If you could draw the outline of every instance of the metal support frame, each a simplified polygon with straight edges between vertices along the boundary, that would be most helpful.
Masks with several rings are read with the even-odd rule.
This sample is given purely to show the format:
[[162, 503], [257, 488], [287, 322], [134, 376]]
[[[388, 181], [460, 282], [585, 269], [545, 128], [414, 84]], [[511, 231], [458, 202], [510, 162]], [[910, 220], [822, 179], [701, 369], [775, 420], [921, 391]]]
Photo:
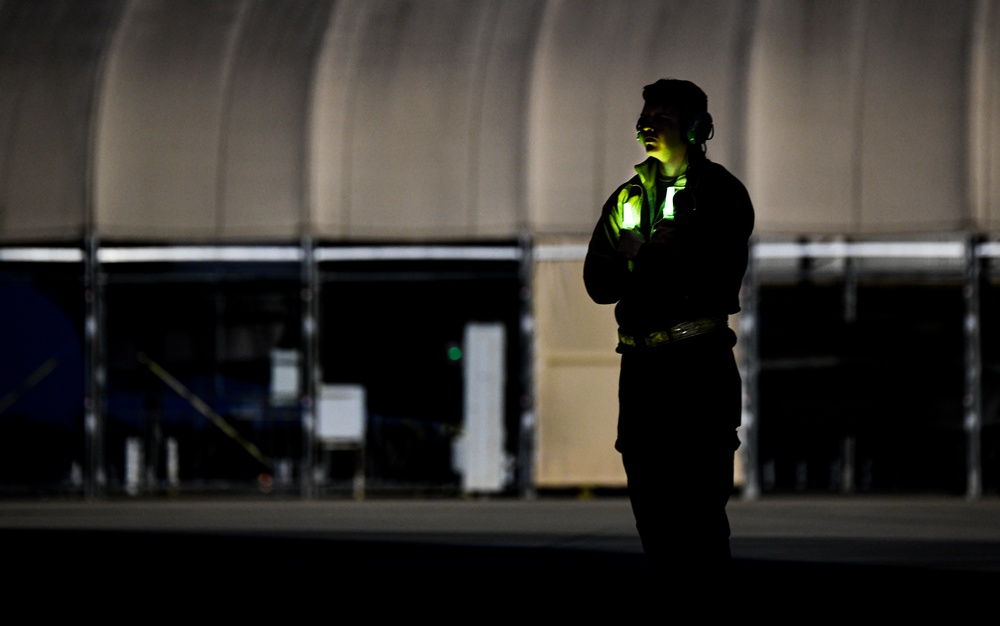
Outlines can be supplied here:
[[[844, 282], [843, 287], [843, 320], [848, 328], [853, 328], [857, 321], [858, 274], [856, 260], [851, 256], [844, 256], [843, 263]], [[850, 494], [856, 492], [856, 458], [857, 438], [854, 432], [842, 438], [841, 445], [840, 492], [844, 494]]]
[[300, 476], [301, 494], [304, 499], [316, 498], [317, 492], [314, 473], [316, 466], [316, 432], [318, 397], [321, 377], [318, 358], [319, 280], [314, 244], [310, 237], [303, 237], [301, 244], [302, 249], [301, 324], [303, 357], [302, 362], [302, 385], [300, 402], [301, 410], [303, 445]]
[[87, 238], [83, 257], [84, 263], [84, 288], [85, 310], [84, 331], [85, 341], [84, 380], [84, 407], [85, 459], [84, 488], [85, 498], [98, 499], [105, 495], [107, 483], [104, 443], [105, 420], [104, 389], [106, 374], [105, 349], [104, 299], [103, 280], [98, 252], [98, 239], [94, 234]]
[[[520, 434], [518, 448], [518, 489], [524, 497], [534, 496], [532, 463], [536, 420], [533, 383], [534, 333], [531, 289], [535, 250], [529, 237], [523, 237], [518, 249], [428, 246], [355, 248], [316, 248], [311, 238], [304, 237], [299, 246], [174, 246], [101, 249], [97, 236], [89, 235], [81, 248], [0, 247], [0, 262], [82, 262], [85, 307], [84, 418], [85, 435], [84, 492], [89, 499], [103, 497], [107, 488], [105, 441], [106, 336], [103, 263], [179, 261], [300, 261], [301, 269], [304, 384], [300, 400], [303, 424], [302, 492], [305, 497], [315, 496], [314, 484], [316, 408], [320, 374], [318, 331], [320, 282], [317, 264], [322, 261], [420, 258], [429, 259], [474, 258], [519, 260], [522, 286], [521, 301], [522, 386]], [[964, 256], [965, 358], [964, 430], [966, 435], [967, 499], [978, 499], [982, 494], [981, 445], [983, 410], [981, 323], [980, 302], [985, 259], [1000, 258], [1000, 242], [987, 242], [977, 235], [960, 242], [848, 242], [753, 243], [742, 295], [743, 311], [740, 315], [741, 366], [745, 390], [741, 451], [745, 472], [744, 499], [760, 496], [760, 478], [758, 472], [758, 299], [762, 271], [760, 261], [800, 258], [837, 258], [845, 261], [845, 317], [853, 316], [853, 293], [860, 270], [855, 262], [899, 258], [956, 260]], [[584, 248], [571, 247], [564, 255], [582, 258]]]
[[535, 498], [534, 473], [534, 456], [536, 427], [534, 374], [535, 340], [535, 325], [533, 295], [533, 280], [534, 266], [533, 245], [529, 236], [523, 235], [520, 241], [521, 255], [519, 267], [520, 287], [520, 326], [519, 337], [521, 349], [520, 414], [518, 444], [518, 467], [517, 480], [519, 494], [525, 498]]
[[965, 310], [964, 334], [965, 340], [965, 359], [964, 429], [966, 436], [966, 463], [967, 467], [966, 498], [971, 500], [978, 499], [982, 494], [981, 463], [981, 436], [983, 417], [982, 363], [980, 322], [981, 272], [981, 258], [978, 253], [979, 238], [971, 237], [966, 246], [965, 265], [965, 283], [963, 287]]
[[[980, 296], [982, 285], [982, 266], [985, 259], [1000, 257], [1000, 243], [984, 243], [981, 236], [973, 235], [964, 241], [902, 242], [853, 242], [849, 241], [758, 244], [752, 248], [751, 259], [768, 259], [839, 258], [844, 260], [845, 300], [845, 315], [856, 315], [852, 291], [856, 289], [860, 271], [856, 265], [859, 260], [898, 259], [936, 259], [947, 262], [960, 261], [964, 262], [963, 293], [965, 304], [964, 333], [965, 389], [963, 400], [965, 414], [963, 426], [966, 434], [966, 498], [972, 500], [980, 498], [982, 493], [981, 460], [981, 433], [983, 418]], [[755, 387], [748, 387], [748, 393], [757, 394]], [[759, 264], [753, 271], [759, 274]], [[750, 453], [755, 451], [752, 443]]]
[[739, 344], [740, 366], [743, 389], [743, 406], [740, 433], [741, 444], [739, 449], [744, 475], [744, 481], [740, 496], [745, 500], [755, 500], [760, 496], [761, 490], [759, 470], [758, 437], [758, 427], [757, 422], [759, 406], [758, 374], [759, 370], [758, 319], [759, 286], [753, 253], [750, 253], [741, 291], [741, 310], [739, 318]]

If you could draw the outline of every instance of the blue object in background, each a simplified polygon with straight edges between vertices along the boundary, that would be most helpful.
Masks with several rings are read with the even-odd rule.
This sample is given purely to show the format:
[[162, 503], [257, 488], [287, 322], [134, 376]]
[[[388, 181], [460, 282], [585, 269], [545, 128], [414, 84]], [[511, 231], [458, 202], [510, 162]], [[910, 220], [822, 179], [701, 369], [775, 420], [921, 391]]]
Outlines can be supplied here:
[[83, 358], [80, 334], [82, 319], [75, 328], [73, 322], [51, 297], [29, 284], [0, 284], [0, 421], [16, 416], [34, 421], [72, 426], [80, 418], [83, 394]]

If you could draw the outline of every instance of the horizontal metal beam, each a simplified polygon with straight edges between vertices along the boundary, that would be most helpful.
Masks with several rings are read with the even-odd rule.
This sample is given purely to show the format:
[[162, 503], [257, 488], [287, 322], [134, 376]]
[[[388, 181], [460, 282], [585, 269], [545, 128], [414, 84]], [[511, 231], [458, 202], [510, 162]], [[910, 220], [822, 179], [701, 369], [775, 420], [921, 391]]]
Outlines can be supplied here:
[[800, 243], [758, 243], [752, 246], [754, 259], [823, 258], [903, 258], [925, 259], [929, 258], [956, 259], [964, 258], [966, 246], [964, 242], [804, 242]]
[[[842, 242], [757, 242], [750, 247], [756, 260], [812, 258], [927, 259], [945, 259], [958, 260], [964, 258], [966, 244], [961, 241], [921, 241]], [[301, 262], [305, 255], [300, 246], [208, 246], [193, 246], [101, 247], [97, 252], [99, 263], [210, 262]], [[314, 258], [319, 262], [420, 260], [521, 261], [525, 250], [516, 246], [371, 246], [317, 247]], [[84, 262], [84, 249], [72, 247], [0, 247], [0, 262], [71, 263]], [[586, 244], [545, 244], [534, 247], [533, 258], [538, 261], [581, 261], [586, 257]], [[983, 258], [1000, 258], [1000, 242], [985, 242], [976, 245], [976, 256]]]
[[[146, 246], [142, 247], [106, 247], [98, 249], [97, 255], [99, 263], [211, 262], [301, 262], [304, 257], [303, 248], [294, 246]], [[353, 246], [349, 247], [320, 247], [315, 250], [316, 262], [425, 260], [521, 261], [524, 253], [518, 246]], [[84, 262], [84, 252], [81, 248], [32, 247], [0, 248], [0, 262]]]
[[316, 249], [316, 259], [321, 262], [332, 261], [374, 261], [397, 260], [447, 260], [520, 261], [523, 255], [522, 249], [514, 246], [371, 246], [362, 247], [321, 247]]
[[0, 248], [0, 262], [33, 262], [56, 263], [82, 263], [84, 259], [84, 251], [80, 248], [58, 248], [25, 247], [21, 248]]

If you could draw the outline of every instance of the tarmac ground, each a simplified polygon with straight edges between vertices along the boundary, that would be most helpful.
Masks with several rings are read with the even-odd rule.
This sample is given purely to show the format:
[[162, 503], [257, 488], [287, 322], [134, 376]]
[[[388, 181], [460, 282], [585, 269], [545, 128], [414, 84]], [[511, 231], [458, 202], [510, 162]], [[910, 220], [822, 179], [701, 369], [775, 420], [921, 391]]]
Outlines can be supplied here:
[[[26, 602], [51, 616], [89, 606], [122, 607], [201, 607], [201, 611], [283, 609], [291, 619], [294, 607], [360, 607], [367, 615], [408, 616], [427, 611], [465, 623], [468, 615], [515, 615], [526, 607], [553, 615], [627, 614], [639, 604], [652, 611], [705, 601], [680, 592], [684, 579], [650, 580], [626, 497], [510, 499], [325, 499], [209, 498], [0, 501], [0, 536], [3, 540], [3, 594], [9, 601]], [[767, 616], [771, 622], [800, 622], [804, 614], [927, 615], [927, 611], [944, 611], [951, 617], [994, 610], [1000, 591], [1000, 499], [967, 500], [959, 498], [787, 497], [733, 500], [728, 507], [732, 527], [733, 579], [724, 604], [700, 605], [700, 611]]]

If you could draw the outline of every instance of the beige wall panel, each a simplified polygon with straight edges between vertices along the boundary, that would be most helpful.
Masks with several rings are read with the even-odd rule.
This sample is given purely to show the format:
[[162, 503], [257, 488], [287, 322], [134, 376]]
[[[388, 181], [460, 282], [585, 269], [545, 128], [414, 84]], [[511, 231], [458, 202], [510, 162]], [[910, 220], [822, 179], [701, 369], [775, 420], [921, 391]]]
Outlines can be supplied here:
[[588, 361], [609, 354], [616, 360], [617, 330], [613, 305], [600, 305], [593, 302], [586, 292], [583, 280], [583, 257], [572, 261], [538, 261], [535, 265], [533, 286], [535, 313], [538, 331], [538, 347], [540, 351], [563, 355], [570, 353], [577, 354]]
[[635, 139], [634, 123], [642, 107], [641, 87], [662, 77], [692, 79], [706, 91], [717, 130], [716, 138], [709, 142], [709, 156], [741, 173], [733, 148], [742, 132], [742, 106], [740, 58], [744, 18], [753, 4], [718, 1], [697, 3], [644, 1], [610, 2], [597, 1], [547, 2], [531, 89], [530, 141], [528, 145], [530, 216], [533, 231], [543, 234], [589, 234], [603, 204], [615, 187], [634, 174], [633, 165], [646, 157]]
[[[583, 260], [540, 261], [536, 264], [533, 283], [537, 336], [536, 343], [537, 425], [535, 484], [541, 488], [584, 486], [625, 486], [625, 477], [619, 454], [612, 448], [617, 435], [619, 356], [615, 351], [617, 336], [613, 305], [597, 305], [587, 296], [582, 277]], [[743, 469], [738, 460], [733, 475], [738, 485], [743, 482]], [[739, 332], [739, 315], [730, 316], [729, 327]], [[741, 345], [738, 341], [733, 354], [739, 359]], [[565, 241], [561, 243], [581, 250], [580, 241], [573, 245]]]
[[104, 42], [114, 23], [118, 2], [93, 2], [83, 3], [19, 2], [0, 3], [0, 183], [0, 241], [80, 239], [84, 234], [88, 210], [89, 135], [97, 72]]
[[995, 234], [1000, 233], [1000, 3], [996, 0], [979, 0], [974, 5], [971, 72], [971, 84], [969, 137], [971, 173], [970, 200], [979, 230]]
[[290, 239], [303, 232], [308, 219], [305, 209], [307, 118], [314, 56], [327, 25], [330, 3], [324, 0], [249, 4], [246, 11], [233, 64], [227, 110], [224, 114], [220, 209], [222, 214], [221, 235], [226, 238], [241, 237]]
[[[588, 233], [600, 213], [600, 206], [612, 190], [604, 182], [608, 175], [604, 174], [606, 145], [628, 145], [629, 132], [632, 137], [637, 111], [636, 86], [632, 86], [628, 95], [624, 93], [613, 67], [620, 71], [626, 68], [621, 47], [629, 47], [621, 22], [626, 18], [620, 3], [589, 0], [570, 2], [555, 0], [546, 3], [530, 90], [531, 102], [529, 124], [528, 167], [529, 217], [532, 230], [543, 233]], [[633, 154], [616, 163], [606, 165], [626, 177], [637, 157]], [[605, 109], [620, 109], [616, 124], [608, 124]], [[616, 141], [614, 126], [625, 135], [624, 141]]]
[[524, 163], [526, 90], [541, 3], [463, 2], [407, 3], [403, 2], [337, 2], [315, 76], [311, 139], [312, 205], [318, 231], [325, 236], [413, 240], [516, 236], [524, 228]]
[[772, 0], [762, 2], [754, 30], [754, 43], [750, 66], [747, 183], [755, 205], [757, 233], [803, 233], [856, 232], [859, 223], [860, 145], [860, 78], [864, 20], [864, 1], [827, 2], [822, 0]]
[[171, 0], [130, 2], [111, 48], [102, 95], [96, 147], [95, 200], [98, 225], [105, 236], [163, 239], [215, 239], [220, 232], [219, 195], [219, 166], [222, 135], [221, 125], [228, 70], [244, 3], [235, 1], [192, 2]]
[[310, 212], [313, 225], [317, 233], [330, 237], [343, 237], [350, 231], [348, 219], [350, 212], [346, 209], [350, 190], [346, 177], [351, 163], [348, 145], [353, 136], [353, 127], [350, 122], [353, 111], [351, 88], [357, 68], [356, 52], [362, 38], [366, 4], [359, 2], [337, 2], [334, 6], [316, 64], [310, 111], [310, 128], [308, 141]]
[[708, 154], [746, 181], [758, 211], [757, 235], [836, 234], [883, 236], [990, 229], [1000, 222], [1000, 9], [996, 0], [844, 0], [681, 1], [675, 0], [422, 1], [376, 0], [257, 2], [250, 0], [93, 0], [85, 3], [4, 2], [0, 68], [0, 241], [79, 238], [91, 205], [102, 238], [170, 240], [293, 239], [311, 218], [317, 235], [339, 239], [423, 241], [589, 234], [602, 202], [644, 156], [632, 133], [643, 85], [663, 76], [690, 78], [706, 89], [717, 130]]
[[625, 485], [625, 476], [620, 455], [614, 448], [617, 425], [617, 389], [618, 361], [607, 364], [591, 364], [557, 361], [553, 362], [539, 374], [540, 408], [544, 417], [539, 420], [536, 444], [537, 451], [535, 485], [539, 488], [577, 487], [581, 486], [620, 487]]
[[537, 405], [536, 484], [540, 487], [581, 486], [619, 486], [625, 483], [619, 454], [612, 448], [616, 437], [619, 357], [615, 351], [617, 339], [613, 307], [594, 304], [587, 295], [582, 280], [582, 261], [540, 262], [535, 266], [534, 295], [537, 330], [537, 368], [538, 401]]
[[474, 116], [476, 139], [474, 147], [474, 231], [479, 235], [489, 237], [508, 237], [529, 232], [527, 221], [527, 170], [524, 157], [528, 149], [527, 123], [530, 79], [541, 21], [545, 2], [497, 2], [488, 3], [491, 15], [486, 18], [491, 30], [483, 35], [485, 57], [479, 89], [481, 93]]
[[889, 235], [896, 233], [951, 231], [969, 227], [971, 215], [967, 197], [968, 172], [967, 153], [969, 40], [972, 33], [970, 1], [888, 0], [867, 3], [861, 136], [861, 234]]
[[539, 329], [546, 331], [539, 336], [539, 349], [561, 354], [571, 352], [585, 355], [589, 358], [602, 354], [614, 354], [618, 339], [613, 305], [600, 305], [593, 302], [587, 294], [583, 281], [583, 265], [581, 261], [537, 262], [534, 288]]
[[318, 225], [324, 234], [373, 239], [464, 239], [477, 235], [477, 174], [484, 72], [496, 15], [493, 2], [437, 2], [411, 3], [388, 2], [338, 3], [319, 69], [315, 119], [317, 142], [337, 141], [341, 147], [313, 146], [313, 172], [320, 171], [315, 199]]

